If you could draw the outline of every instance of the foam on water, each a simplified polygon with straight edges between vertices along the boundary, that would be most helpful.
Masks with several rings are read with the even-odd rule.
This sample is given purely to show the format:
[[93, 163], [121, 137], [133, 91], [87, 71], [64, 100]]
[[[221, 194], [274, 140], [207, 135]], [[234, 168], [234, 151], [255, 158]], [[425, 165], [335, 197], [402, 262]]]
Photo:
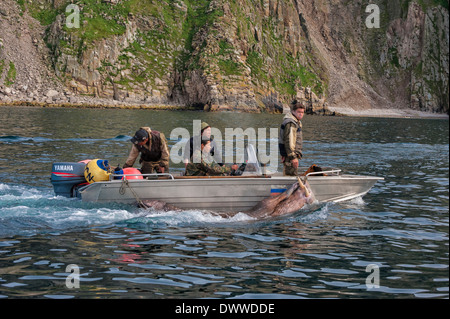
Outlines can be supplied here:
[[316, 203], [303, 207], [300, 211], [292, 215], [269, 220], [260, 221], [242, 212], [238, 213], [231, 217], [223, 217], [213, 212], [204, 210], [162, 211], [157, 211], [153, 209], [141, 209], [132, 205], [109, 203], [111, 204], [89, 203], [83, 202], [79, 199], [56, 196], [51, 188], [43, 188], [14, 184], [0, 183], [0, 238], [15, 235], [33, 235], [38, 233], [55, 231], [60, 232], [97, 225], [125, 224], [130, 227], [145, 228], [162, 227], [205, 226], [218, 227], [222, 226], [229, 227], [246, 225], [248, 223], [267, 224], [291, 221], [306, 223], [313, 223], [327, 218], [329, 213], [327, 205]]
[[357, 197], [349, 201], [349, 203], [357, 206], [362, 206], [366, 205], [366, 204], [363, 198], [359, 196], [360, 197]]
[[127, 221], [127, 223], [138, 223], [157, 226], [157, 225], [178, 226], [209, 224], [217, 226], [222, 224], [225, 225], [229, 225], [235, 223], [250, 222], [256, 220], [245, 213], [239, 213], [231, 217], [223, 217], [208, 211], [196, 210], [172, 211], [158, 211], [151, 209], [148, 210], [142, 210], [139, 216]]
[[[52, 189], [0, 183], [0, 238], [15, 235], [33, 235], [38, 233], [55, 231], [60, 232], [97, 225], [125, 224], [130, 227], [143, 228], [155, 228], [194, 226], [228, 227], [248, 225], [248, 223], [269, 224], [289, 221], [305, 223], [314, 223], [329, 218], [329, 204], [314, 203], [304, 207], [298, 212], [291, 215], [261, 221], [241, 212], [231, 217], [224, 217], [210, 211], [201, 210], [165, 211], [157, 211], [153, 209], [141, 209], [131, 205], [111, 203], [87, 203], [75, 198], [68, 198], [60, 196], [55, 196]], [[355, 199], [349, 205], [360, 205], [364, 203], [362, 199]]]
[[317, 220], [321, 219], [322, 220], [326, 220], [328, 217], [330, 213], [330, 205], [334, 205], [331, 203], [327, 203], [322, 205], [312, 213], [311, 214], [307, 214], [302, 217], [304, 217], [303, 220], [307, 219], [308, 218], [311, 220]]
[[304, 223], [312, 223], [320, 220], [324, 220], [328, 218], [329, 212], [328, 204], [321, 204], [317, 202], [304, 206], [300, 211], [291, 215], [260, 220], [245, 213], [240, 212], [230, 217], [224, 217], [212, 211], [202, 210], [164, 211], [159, 211], [152, 209], [142, 209], [138, 216], [125, 222], [129, 225], [133, 224], [136, 225], [141, 224], [141, 226], [169, 226], [173, 227], [178, 226], [182, 227], [189, 226], [209, 225], [214, 227], [227, 226], [242, 226], [250, 223], [265, 224], [269, 224], [290, 221], [296, 221]]
[[164, 212], [151, 209], [140, 209], [132, 205], [110, 203], [87, 203], [75, 198], [68, 198], [60, 196], [55, 196], [52, 189], [44, 188], [34, 188], [29, 186], [15, 185], [0, 183], [0, 238], [15, 235], [32, 235], [39, 233], [53, 231], [65, 231], [96, 225], [106, 225], [120, 223], [125, 223], [131, 226], [156, 227], [195, 225], [231, 225], [254, 221], [255, 219], [243, 213], [239, 213], [229, 218], [225, 218], [211, 212], [199, 210], [172, 211]]
[[9, 236], [19, 234], [26, 235], [55, 230], [62, 231], [73, 229], [75, 227], [84, 227], [95, 224], [106, 224], [128, 219], [133, 218], [135, 208], [117, 204], [103, 205], [82, 202], [78, 199], [55, 196], [51, 189], [40, 189], [17, 185], [10, 185], [1, 183], [0, 188], [0, 237]]

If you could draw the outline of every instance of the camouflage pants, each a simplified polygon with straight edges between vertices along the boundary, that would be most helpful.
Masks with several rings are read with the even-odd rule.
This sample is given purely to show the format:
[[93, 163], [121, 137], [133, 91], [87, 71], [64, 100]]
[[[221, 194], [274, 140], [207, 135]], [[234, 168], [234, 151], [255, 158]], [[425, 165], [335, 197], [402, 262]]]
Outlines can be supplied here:
[[294, 168], [293, 163], [289, 161], [285, 161], [284, 163], [283, 161], [283, 175], [288, 176], [298, 176], [298, 168]]
[[[155, 173], [159, 173], [160, 163], [158, 162], [148, 162], [144, 161], [140, 164], [142, 164], [141, 170], [142, 174], [148, 174]], [[169, 167], [164, 167], [164, 173], [168, 173], [169, 171]]]

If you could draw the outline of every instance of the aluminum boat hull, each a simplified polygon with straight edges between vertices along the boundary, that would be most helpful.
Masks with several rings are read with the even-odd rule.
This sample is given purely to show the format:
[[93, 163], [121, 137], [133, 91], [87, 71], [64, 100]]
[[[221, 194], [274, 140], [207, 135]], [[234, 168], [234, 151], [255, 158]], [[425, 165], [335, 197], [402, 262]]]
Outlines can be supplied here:
[[[166, 179], [156, 179], [130, 180], [126, 183], [122, 180], [114, 180], [103, 182], [97, 182], [81, 188], [79, 192], [83, 201], [96, 202], [102, 202], [135, 203], [139, 200], [159, 200], [183, 209], [195, 209], [217, 211], [246, 211], [254, 207], [257, 203], [266, 198], [280, 193], [298, 180], [294, 177], [282, 176], [259, 177], [244, 176], [240, 177], [222, 177], [202, 178], [174, 177]], [[335, 175], [331, 176], [308, 176], [308, 182], [318, 202], [338, 202], [352, 199], [367, 194], [377, 181], [384, 178], [358, 175]]]

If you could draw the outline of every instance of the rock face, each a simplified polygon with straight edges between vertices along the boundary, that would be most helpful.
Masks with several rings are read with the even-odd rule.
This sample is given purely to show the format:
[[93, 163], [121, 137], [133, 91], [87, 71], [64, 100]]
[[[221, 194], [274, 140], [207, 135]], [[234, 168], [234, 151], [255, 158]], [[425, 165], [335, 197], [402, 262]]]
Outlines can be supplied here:
[[[59, 0], [3, 0], [0, 4], [0, 27], [8, 32], [0, 34], [0, 100], [15, 99], [72, 102], [88, 97], [118, 102], [188, 106], [211, 111], [232, 110], [252, 112], [280, 112], [294, 98], [304, 100], [310, 113], [328, 114], [333, 107], [344, 107], [362, 110], [377, 108], [404, 108], [448, 114], [448, 50], [449, 44], [448, 1], [422, 0], [374, 0], [380, 11], [380, 27], [370, 28], [366, 25], [368, 3], [359, 1], [287, 0], [88, 0], [79, 1]], [[79, 28], [69, 24], [79, 18]], [[79, 12], [68, 5], [74, 3]]]
[[22, 9], [18, 5], [16, 1], [8, 0], [0, 1], [0, 47], [0, 101], [4, 101], [8, 102], [18, 99], [33, 101], [39, 97], [43, 100], [47, 99], [46, 94], [50, 88], [63, 93], [64, 89], [54, 75], [54, 71], [51, 66], [47, 48], [44, 41], [42, 40], [45, 34], [45, 28], [36, 19], [21, 16]]
[[449, 31], [448, 10], [441, 6], [425, 8], [413, 1], [408, 7], [406, 18], [396, 18], [388, 25], [385, 42], [381, 49], [380, 61], [384, 74], [384, 78], [401, 93], [404, 97], [405, 103], [413, 109], [436, 112], [441, 111], [448, 112], [449, 44]]

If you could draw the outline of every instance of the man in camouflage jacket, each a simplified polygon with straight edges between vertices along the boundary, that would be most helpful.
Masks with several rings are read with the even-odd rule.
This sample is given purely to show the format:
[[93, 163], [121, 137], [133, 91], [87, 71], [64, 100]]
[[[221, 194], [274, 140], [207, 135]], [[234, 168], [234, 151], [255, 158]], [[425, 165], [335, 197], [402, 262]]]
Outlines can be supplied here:
[[303, 140], [301, 119], [304, 117], [305, 107], [301, 102], [294, 100], [291, 104], [291, 110], [284, 118], [280, 128], [279, 141], [279, 148], [282, 162], [284, 167], [283, 174], [290, 176], [297, 176], [298, 174], [299, 160], [303, 157], [302, 148]]
[[223, 176], [230, 175], [231, 172], [238, 169], [238, 166], [235, 164], [230, 167], [226, 165], [221, 166], [215, 162], [210, 154], [210, 146], [211, 148], [210, 140], [206, 141], [202, 141], [201, 150], [194, 150], [193, 155], [190, 162], [186, 165], [186, 176]]

